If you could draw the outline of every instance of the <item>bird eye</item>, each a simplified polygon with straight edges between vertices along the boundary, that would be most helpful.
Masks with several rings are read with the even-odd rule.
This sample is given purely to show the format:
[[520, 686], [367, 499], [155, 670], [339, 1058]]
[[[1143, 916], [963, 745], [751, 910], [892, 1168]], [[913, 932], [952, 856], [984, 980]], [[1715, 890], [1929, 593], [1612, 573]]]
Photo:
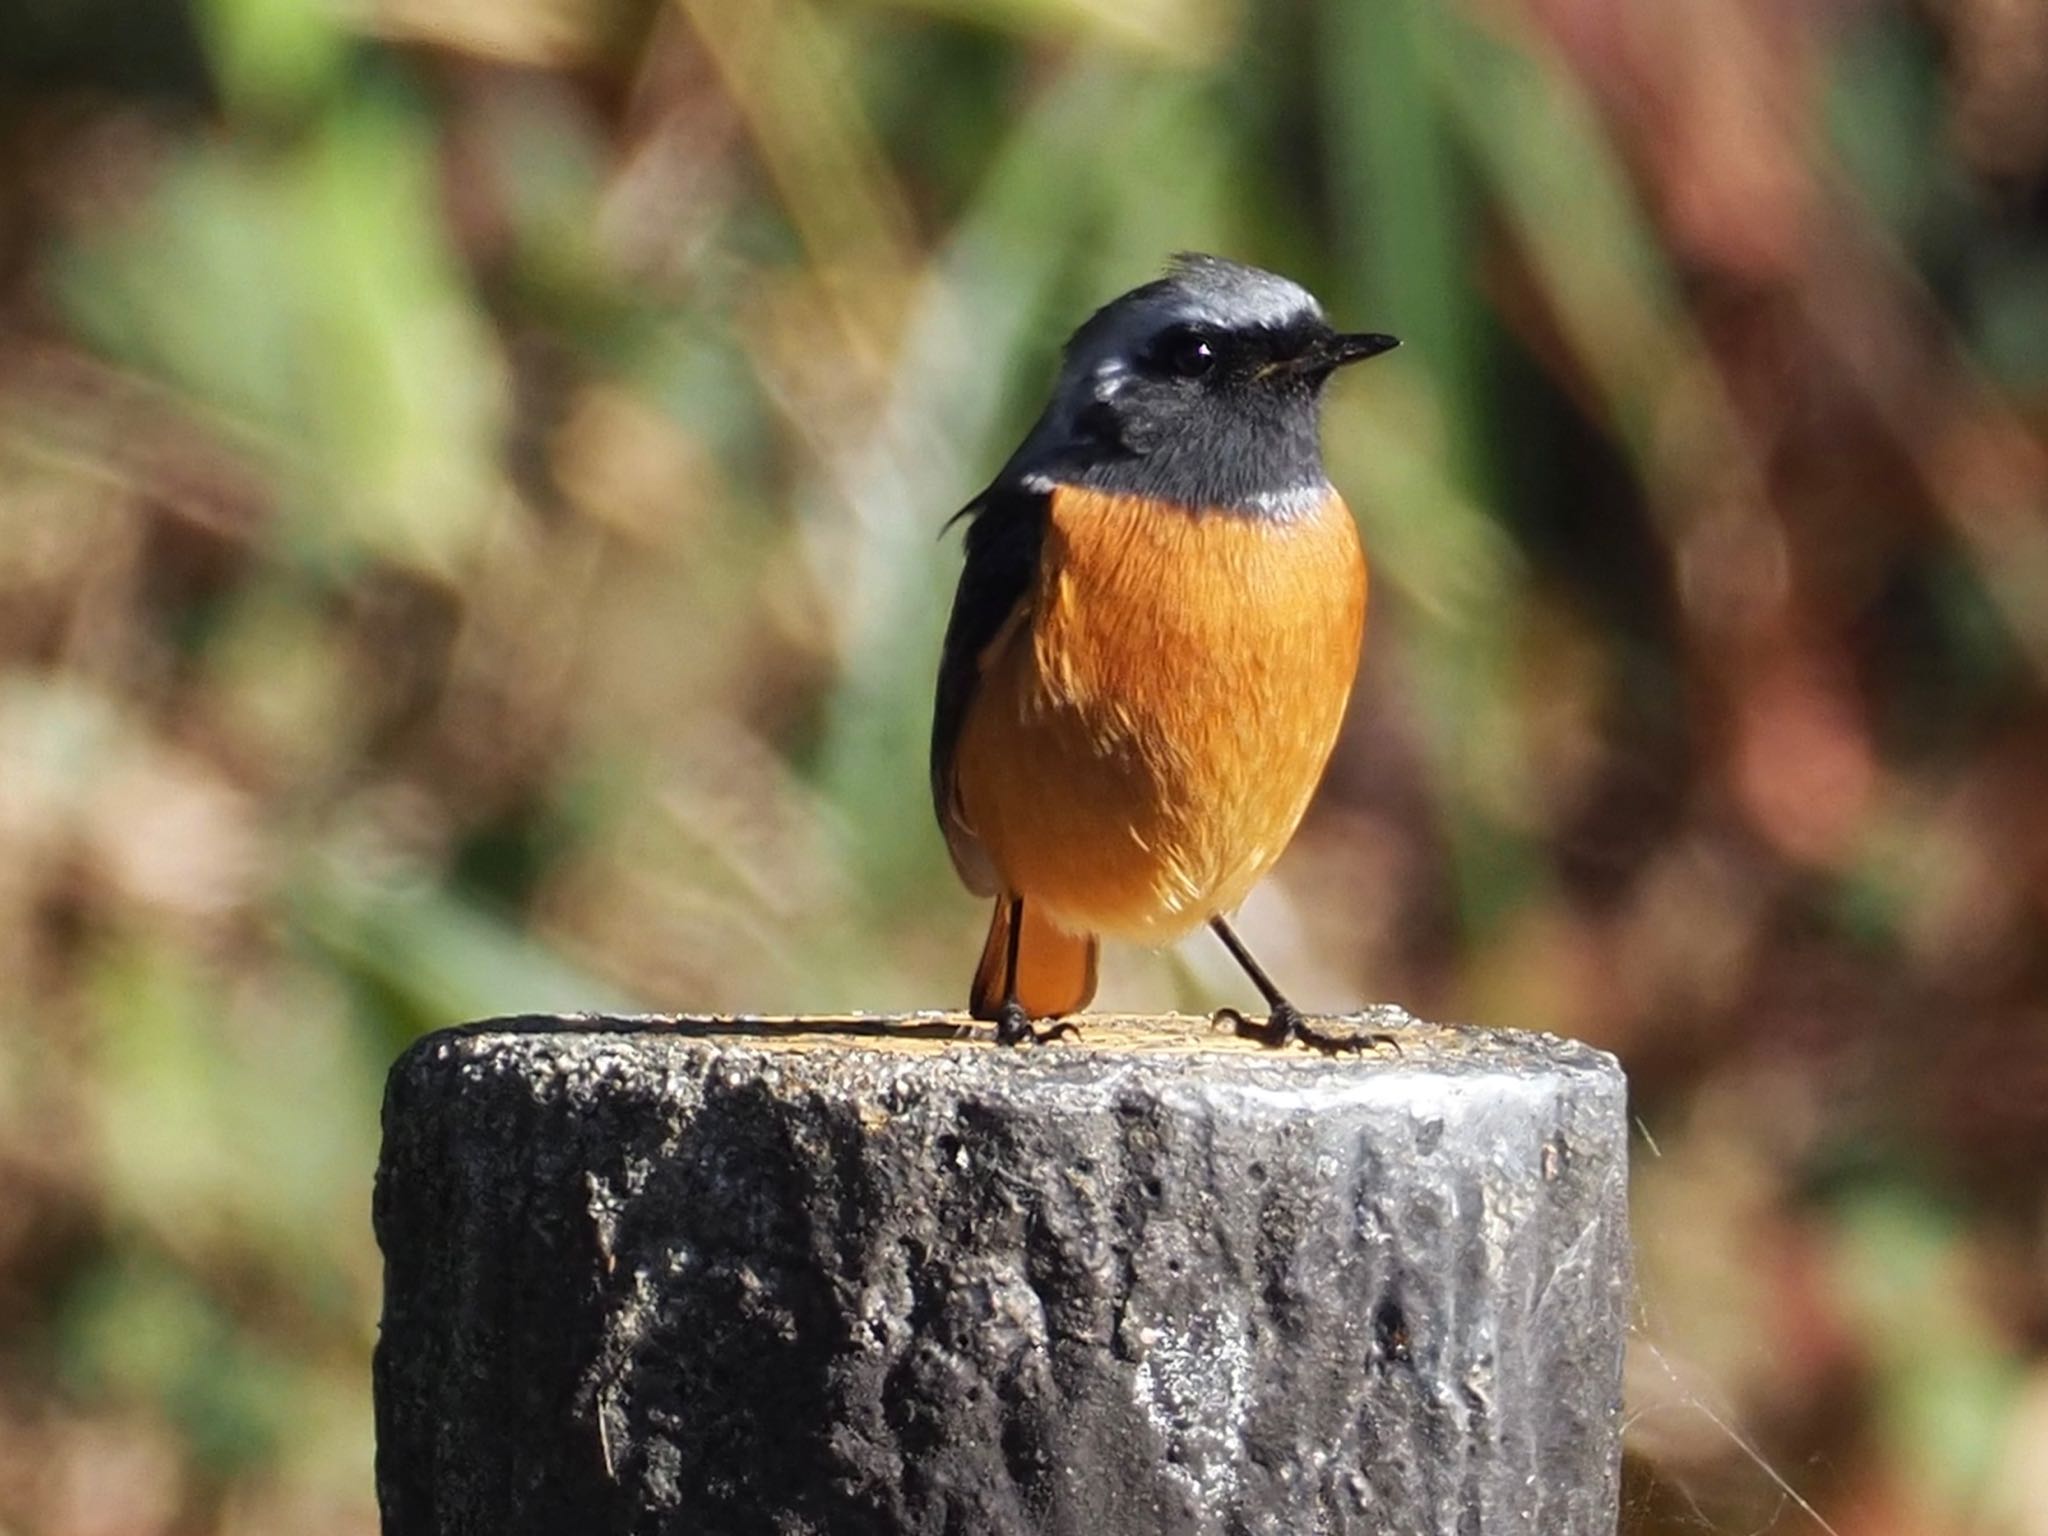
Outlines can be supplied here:
[[1199, 331], [1183, 330], [1169, 334], [1162, 344], [1162, 360], [1171, 372], [1184, 378], [1198, 378], [1209, 372], [1216, 362], [1215, 348], [1209, 338]]

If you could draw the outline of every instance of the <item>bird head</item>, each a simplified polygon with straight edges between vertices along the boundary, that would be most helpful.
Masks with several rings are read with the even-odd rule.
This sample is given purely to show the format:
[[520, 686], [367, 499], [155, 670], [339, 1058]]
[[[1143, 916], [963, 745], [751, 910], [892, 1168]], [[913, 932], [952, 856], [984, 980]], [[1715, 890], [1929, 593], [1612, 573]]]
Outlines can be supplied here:
[[1287, 278], [1212, 255], [1177, 256], [1164, 276], [1115, 298], [1087, 320], [1068, 342], [1052, 401], [1010, 467], [1020, 473], [1204, 506], [1255, 511], [1276, 508], [1326, 489], [1319, 444], [1320, 398], [1333, 372], [1399, 345], [1390, 335], [1336, 332], [1313, 295]]

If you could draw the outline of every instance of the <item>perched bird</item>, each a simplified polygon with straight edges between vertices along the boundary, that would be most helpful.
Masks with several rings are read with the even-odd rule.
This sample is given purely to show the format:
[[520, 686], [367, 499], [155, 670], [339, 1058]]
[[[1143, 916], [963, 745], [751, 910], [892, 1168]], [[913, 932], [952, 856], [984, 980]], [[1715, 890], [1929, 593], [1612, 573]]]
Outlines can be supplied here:
[[1314, 296], [1287, 278], [1212, 256], [1180, 255], [1163, 276], [1104, 305], [1071, 336], [1050, 404], [990, 485], [966, 505], [965, 562], [940, 657], [930, 773], [938, 818], [961, 878], [995, 905], [969, 1004], [1008, 1043], [1047, 1038], [1030, 1020], [1078, 1012], [1095, 994], [1100, 937], [1160, 945], [1208, 923], [1260, 990], [1270, 1011], [1263, 1027], [1224, 1009], [1239, 1030], [1278, 1044], [1294, 1036], [1325, 1046], [1240, 942], [1226, 918], [1277, 859], [1295, 831], [1331, 754], [1358, 663], [1366, 604], [1367, 566], [1352, 516], [1326, 476], [1319, 443], [1320, 397], [1333, 370], [1396, 347], [1394, 337], [1333, 331]]

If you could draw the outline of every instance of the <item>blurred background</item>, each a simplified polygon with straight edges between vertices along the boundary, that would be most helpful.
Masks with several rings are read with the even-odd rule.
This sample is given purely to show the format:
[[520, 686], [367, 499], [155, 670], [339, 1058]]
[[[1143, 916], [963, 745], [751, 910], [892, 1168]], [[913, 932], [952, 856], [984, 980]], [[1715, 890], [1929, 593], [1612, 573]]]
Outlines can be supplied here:
[[[930, 680], [959, 550], [938, 531], [1027, 425], [1071, 326], [1185, 246], [1271, 264], [1314, 286], [1342, 324], [1397, 332], [1408, 347], [1334, 388], [1328, 452], [1377, 558], [1369, 650], [1346, 738], [1302, 839], [1244, 915], [1248, 936], [1306, 1004], [1392, 999], [1431, 1016], [1569, 1032], [1619, 1052], [1634, 1080], [1641, 1299], [1630, 1369], [1629, 1531], [2041, 1536], [2048, 1524], [2048, 14], [2040, 0], [876, 0], [355, 0], [11, 0], [0, 13], [0, 1534], [20, 1536], [372, 1531], [368, 1373], [380, 1287], [367, 1210], [383, 1069], [418, 1031], [487, 1013], [548, 1008], [893, 1009], [958, 1003], [985, 919], [949, 871], [924, 787]], [[1151, 1008], [1251, 1001], [1218, 953], [1110, 953], [1103, 1003]]]

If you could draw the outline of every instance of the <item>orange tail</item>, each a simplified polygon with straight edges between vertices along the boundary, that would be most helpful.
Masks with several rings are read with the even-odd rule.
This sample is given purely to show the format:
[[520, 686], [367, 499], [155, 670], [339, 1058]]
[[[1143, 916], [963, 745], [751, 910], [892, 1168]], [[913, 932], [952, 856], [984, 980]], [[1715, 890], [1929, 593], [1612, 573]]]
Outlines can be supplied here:
[[[1026, 902], [1018, 956], [1017, 997], [1028, 1014], [1036, 1018], [1074, 1013], [1086, 1007], [1096, 991], [1098, 942], [1093, 936], [1068, 934], [1038, 916]], [[1003, 1003], [1009, 941], [1011, 901], [1007, 896], [997, 898], [986, 943], [971, 986], [970, 1009], [975, 1018], [995, 1019]]]

